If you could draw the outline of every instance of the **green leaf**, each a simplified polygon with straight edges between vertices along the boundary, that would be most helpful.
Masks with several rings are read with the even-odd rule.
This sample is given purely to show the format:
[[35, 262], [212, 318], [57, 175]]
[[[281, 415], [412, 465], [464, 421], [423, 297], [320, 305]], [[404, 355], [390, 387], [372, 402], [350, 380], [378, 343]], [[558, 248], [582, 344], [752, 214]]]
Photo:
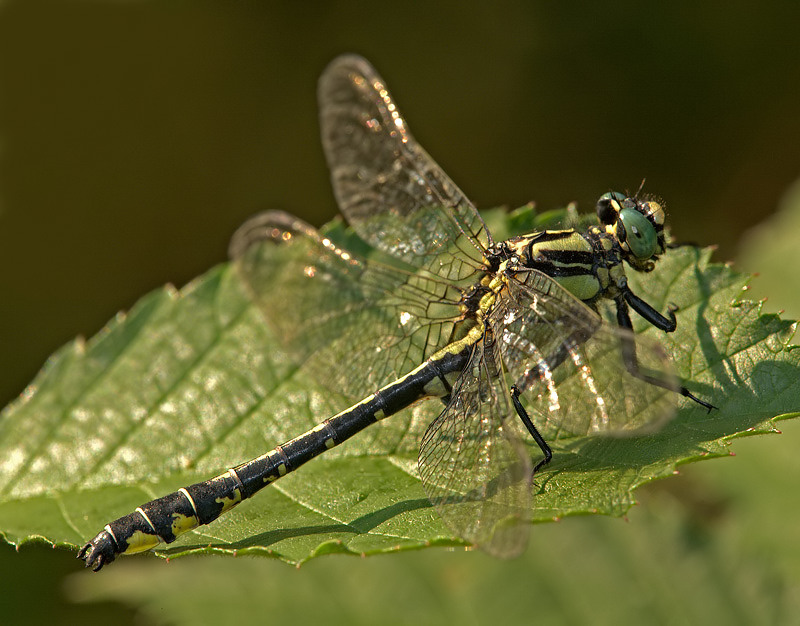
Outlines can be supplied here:
[[[87, 576], [81, 571], [67, 580], [66, 593], [80, 602], [118, 601], [139, 610], [140, 621], [176, 625], [206, 623], [256, 624], [275, 614], [288, 623], [363, 624], [532, 624], [793, 624], [789, 616], [798, 614], [788, 586], [779, 584], [765, 559], [749, 558], [718, 537], [720, 528], [700, 528], [679, 502], [662, 492], [648, 498], [645, 506], [634, 509], [629, 525], [618, 520], [581, 518], [535, 527], [528, 552], [518, 559], [506, 562], [480, 553], [427, 551], [399, 554], [390, 559], [320, 559], [297, 571], [265, 559], [181, 559], [165, 567], [151, 559], [128, 560], [123, 567], [110, 568], [101, 576]], [[177, 587], [191, 592], [164, 593]]]
[[[319, 388], [284, 353], [245, 295], [230, 265], [216, 267], [180, 291], [166, 288], [145, 296], [127, 315], [120, 315], [89, 342], [75, 341], [55, 353], [21, 398], [3, 411], [0, 425], [0, 531], [13, 545], [36, 539], [71, 547], [82, 545], [107, 523], [147, 501], [259, 455], [348, 406], [346, 400]], [[662, 311], [670, 302], [679, 305], [677, 332], [661, 337], [691, 391], [719, 407], [710, 414], [684, 401], [675, 420], [655, 436], [630, 439], [584, 438], [556, 442], [554, 461], [540, 477], [534, 517], [538, 522], [588, 512], [622, 516], [632, 504], [635, 487], [673, 473], [678, 464], [728, 454], [728, 440], [739, 435], [774, 431], [772, 419], [799, 410], [798, 352], [791, 344], [795, 324], [759, 312], [759, 305], [738, 300], [747, 279], [726, 266], [709, 264], [709, 252], [685, 247], [671, 250], [651, 274], [630, 278], [635, 292]], [[417, 448], [424, 429], [440, 407], [428, 401], [375, 426], [280, 481], [214, 523], [186, 535], [156, 552], [165, 557], [201, 552], [266, 554], [295, 564], [331, 552], [367, 554], [419, 548], [431, 545], [462, 545], [464, 541], [450, 535], [426, 499], [415, 470]], [[490, 215], [494, 229], [529, 230], [539, 224], [528, 208], [506, 218]], [[341, 226], [333, 226], [330, 236], [347, 237]], [[642, 332], [657, 333], [642, 323]]]

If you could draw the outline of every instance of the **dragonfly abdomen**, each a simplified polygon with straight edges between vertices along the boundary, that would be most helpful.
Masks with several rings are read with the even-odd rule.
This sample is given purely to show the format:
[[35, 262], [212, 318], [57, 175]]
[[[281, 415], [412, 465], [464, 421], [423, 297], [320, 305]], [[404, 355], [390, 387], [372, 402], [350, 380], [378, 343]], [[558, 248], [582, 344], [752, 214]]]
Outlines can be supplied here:
[[443, 350], [411, 372], [387, 385], [357, 404], [322, 422], [310, 430], [258, 457], [233, 468], [209, 480], [182, 488], [177, 491], [142, 505], [133, 512], [107, 524], [99, 534], [83, 547], [78, 556], [96, 571], [114, 560], [118, 554], [133, 554], [149, 550], [162, 543], [171, 543], [184, 533], [211, 522], [276, 480], [351, 437], [377, 421], [395, 413], [430, 395], [431, 381], [439, 379], [446, 390], [449, 386], [448, 375], [461, 370], [469, 357], [471, 346], [465, 339]]

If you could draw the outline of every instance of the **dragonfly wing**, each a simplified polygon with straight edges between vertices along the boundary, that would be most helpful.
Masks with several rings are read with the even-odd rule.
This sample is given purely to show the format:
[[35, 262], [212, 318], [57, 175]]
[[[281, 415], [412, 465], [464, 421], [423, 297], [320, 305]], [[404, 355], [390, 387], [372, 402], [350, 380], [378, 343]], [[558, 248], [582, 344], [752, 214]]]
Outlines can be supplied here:
[[231, 243], [231, 255], [252, 299], [257, 303], [276, 335], [300, 362], [305, 361], [318, 382], [355, 398], [360, 398], [413, 369], [451, 341], [455, 323], [460, 314], [458, 303], [462, 293], [445, 281], [413, 274], [383, 264], [370, 262], [338, 246], [305, 222], [284, 212], [271, 211], [254, 216], [236, 232]]
[[449, 404], [429, 426], [421, 442], [418, 465], [422, 482], [428, 496], [451, 530], [491, 554], [502, 557], [516, 556], [524, 550], [529, 535], [531, 462], [512, 426], [506, 422], [515, 418], [505, 378], [499, 370], [497, 345], [481, 341], [475, 347], [469, 363], [454, 386]]
[[322, 142], [330, 169], [333, 187], [340, 209], [358, 234], [371, 245], [412, 265], [429, 270], [437, 276], [457, 282], [469, 279], [482, 266], [483, 252], [492, 240], [481, 217], [463, 193], [414, 139], [380, 76], [366, 60], [353, 54], [336, 58], [325, 70], [320, 80], [318, 93]]
[[[526, 406], [543, 432], [552, 438], [562, 432], [573, 435], [600, 433], [631, 435], [654, 431], [674, 414], [674, 394], [679, 388], [667, 354], [658, 342], [605, 323], [600, 316], [551, 278], [537, 271], [525, 271], [511, 278], [491, 316], [505, 364], [512, 379], [526, 395]], [[627, 370], [621, 349], [624, 343], [635, 346], [640, 370], [660, 377], [667, 388], [656, 386], [633, 376]]]

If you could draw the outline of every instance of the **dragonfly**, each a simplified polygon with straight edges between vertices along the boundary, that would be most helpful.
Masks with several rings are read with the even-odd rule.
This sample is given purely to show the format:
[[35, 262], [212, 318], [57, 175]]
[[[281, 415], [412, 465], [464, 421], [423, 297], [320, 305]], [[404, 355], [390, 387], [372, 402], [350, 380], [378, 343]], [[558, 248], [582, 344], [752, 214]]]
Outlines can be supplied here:
[[[676, 330], [675, 306], [663, 314], [631, 291], [625, 269], [649, 273], [667, 249], [664, 207], [654, 199], [615, 192], [603, 193], [597, 204], [598, 224], [585, 229], [542, 230], [496, 242], [475, 207], [412, 136], [382, 78], [364, 58], [346, 54], [335, 59], [322, 74], [318, 91], [322, 140], [338, 205], [355, 233], [375, 252], [365, 256], [339, 245], [303, 221], [284, 212], [268, 211], [248, 220], [231, 239], [231, 255], [241, 277], [271, 327], [321, 385], [359, 401], [297, 437], [219, 475], [147, 503], [109, 524], [80, 550], [78, 557], [96, 572], [120, 555], [146, 551], [214, 520], [276, 480], [370, 426], [425, 399], [439, 399], [443, 407], [420, 440], [418, 475], [429, 499], [454, 534], [498, 557], [518, 556], [527, 544], [536, 475], [551, 461], [553, 438], [597, 434], [631, 436], [654, 432], [673, 415], [678, 394], [711, 411], [712, 405], [693, 395], [675, 376], [668, 356], [659, 343], [633, 332], [630, 310], [663, 332]], [[602, 302], [615, 311], [615, 323], [599, 313]], [[533, 440], [542, 456], [535, 461], [524, 439]]]

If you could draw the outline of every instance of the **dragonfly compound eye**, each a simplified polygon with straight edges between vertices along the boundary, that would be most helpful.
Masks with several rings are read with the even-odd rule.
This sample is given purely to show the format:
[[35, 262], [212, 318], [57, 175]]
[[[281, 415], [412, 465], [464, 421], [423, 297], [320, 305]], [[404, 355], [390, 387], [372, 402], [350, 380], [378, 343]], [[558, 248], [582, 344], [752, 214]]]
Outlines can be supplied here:
[[638, 210], [626, 208], [620, 212], [619, 219], [624, 229], [616, 229], [620, 237], [620, 243], [627, 247], [633, 255], [639, 259], [649, 259], [656, 253], [658, 246], [658, 239], [656, 231], [652, 223], [643, 215]]

